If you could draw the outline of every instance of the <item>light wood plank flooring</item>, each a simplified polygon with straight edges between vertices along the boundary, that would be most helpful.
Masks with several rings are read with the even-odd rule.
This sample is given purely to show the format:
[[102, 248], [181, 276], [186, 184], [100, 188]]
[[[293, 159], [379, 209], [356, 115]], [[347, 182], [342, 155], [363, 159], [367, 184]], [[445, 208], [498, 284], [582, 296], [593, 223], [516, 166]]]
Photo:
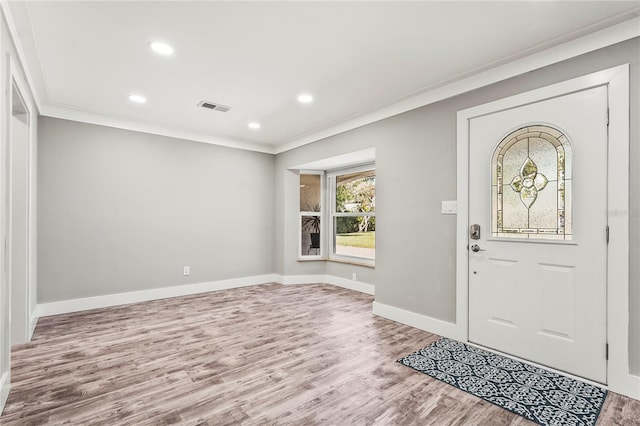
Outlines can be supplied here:
[[[531, 425], [529, 421], [395, 362], [399, 358], [434, 341], [439, 337], [371, 314], [373, 297], [328, 285], [285, 286], [269, 284], [43, 318], [39, 320], [32, 343], [16, 346], [12, 354], [12, 390], [0, 421], [2, 425], [70, 424], [75, 425], [220, 425], [233, 424], [258, 425]], [[640, 402], [610, 393], [599, 421], [600, 425], [640, 425]]]

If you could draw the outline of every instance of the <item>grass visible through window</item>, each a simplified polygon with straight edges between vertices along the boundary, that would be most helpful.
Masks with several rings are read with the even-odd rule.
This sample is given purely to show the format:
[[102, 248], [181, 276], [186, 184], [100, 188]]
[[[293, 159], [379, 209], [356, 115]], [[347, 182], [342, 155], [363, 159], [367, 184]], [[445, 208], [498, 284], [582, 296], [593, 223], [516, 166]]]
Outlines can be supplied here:
[[345, 246], [367, 248], [375, 249], [375, 231], [371, 231], [367, 232], [362, 232], [338, 234], [336, 236], [336, 246]]

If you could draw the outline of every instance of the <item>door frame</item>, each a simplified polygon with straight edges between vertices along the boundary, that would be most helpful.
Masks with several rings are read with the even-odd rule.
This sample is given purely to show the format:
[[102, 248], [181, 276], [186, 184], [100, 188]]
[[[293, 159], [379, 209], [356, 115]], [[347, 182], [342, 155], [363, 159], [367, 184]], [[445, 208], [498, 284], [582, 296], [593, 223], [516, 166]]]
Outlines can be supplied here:
[[0, 327], [8, 327], [9, 333], [5, 342], [0, 342], [0, 363], [7, 363], [8, 371], [0, 371], [0, 412], [4, 406], [11, 387], [11, 377], [10, 373], [11, 363], [11, 318], [10, 313], [11, 299], [10, 266], [11, 262], [10, 227], [9, 219], [11, 206], [5, 200], [9, 188], [10, 167], [7, 167], [10, 154], [9, 146], [11, 137], [10, 122], [13, 110], [12, 101], [12, 89], [16, 88], [27, 111], [28, 125], [27, 141], [28, 145], [27, 184], [27, 247], [27, 282], [29, 298], [27, 309], [27, 342], [31, 339], [38, 317], [36, 306], [37, 296], [37, 176], [37, 110], [32, 99], [32, 93], [21, 74], [19, 63], [14, 63], [10, 54], [0, 57], [0, 70], [3, 77], [0, 81], [0, 117], [0, 162], [2, 169], [0, 176], [1, 192], [0, 214], [4, 227], [0, 231], [0, 235], [6, 238], [6, 248], [0, 238], [0, 250], [6, 257], [2, 256], [2, 262], [6, 262], [6, 273], [0, 270]]
[[457, 169], [456, 284], [456, 338], [468, 343], [469, 321], [468, 233], [469, 221], [469, 123], [473, 118], [599, 86], [608, 85], [609, 119], [608, 172], [608, 223], [611, 235], [608, 246], [607, 261], [607, 336], [609, 347], [609, 356], [607, 362], [607, 383], [610, 390], [640, 399], [640, 377], [631, 375], [629, 369], [629, 237], [629, 157], [629, 63], [597, 72], [460, 111], [457, 115]]
[[[25, 141], [27, 154], [26, 169], [26, 227], [25, 244], [26, 248], [25, 269], [25, 314], [22, 319], [25, 334], [19, 337], [18, 343], [25, 343], [30, 341], [34, 331], [37, 320], [35, 313], [36, 301], [36, 282], [35, 277], [37, 272], [36, 263], [36, 211], [36, 148], [35, 143], [36, 139], [34, 125], [36, 118], [34, 108], [28, 96], [27, 86], [21, 77], [11, 57], [7, 55], [9, 78], [7, 89], [7, 97], [8, 105], [6, 121], [6, 137], [8, 165], [5, 178], [8, 184], [9, 197], [7, 233], [8, 267], [8, 283], [10, 290], [14, 288], [12, 267], [13, 257], [14, 224], [12, 219], [13, 199], [13, 186], [12, 177], [14, 165], [10, 148], [14, 137], [12, 123], [14, 112], [14, 92], [25, 111]], [[17, 320], [12, 314], [12, 321]]]

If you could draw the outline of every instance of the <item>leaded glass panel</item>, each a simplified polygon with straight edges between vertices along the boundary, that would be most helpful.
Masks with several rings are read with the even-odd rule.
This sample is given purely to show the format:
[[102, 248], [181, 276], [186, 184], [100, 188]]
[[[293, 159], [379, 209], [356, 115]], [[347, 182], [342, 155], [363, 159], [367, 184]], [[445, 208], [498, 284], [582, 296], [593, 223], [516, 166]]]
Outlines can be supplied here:
[[522, 127], [508, 135], [497, 145], [492, 158], [492, 237], [571, 240], [572, 233], [571, 220], [571, 194], [572, 180], [571, 167], [572, 163], [571, 146], [567, 137], [560, 131], [552, 127], [543, 125]]

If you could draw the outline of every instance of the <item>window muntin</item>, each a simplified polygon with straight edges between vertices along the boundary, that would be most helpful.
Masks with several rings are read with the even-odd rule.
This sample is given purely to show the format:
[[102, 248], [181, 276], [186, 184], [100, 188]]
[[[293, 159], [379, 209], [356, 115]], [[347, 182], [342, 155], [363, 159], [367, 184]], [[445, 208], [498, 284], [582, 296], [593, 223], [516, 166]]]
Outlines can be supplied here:
[[497, 145], [492, 158], [492, 182], [491, 186], [492, 208], [492, 236], [500, 238], [515, 238], [572, 240], [571, 214], [572, 160], [571, 144], [566, 136], [559, 130], [545, 125], [535, 125], [521, 128], [509, 134]]

